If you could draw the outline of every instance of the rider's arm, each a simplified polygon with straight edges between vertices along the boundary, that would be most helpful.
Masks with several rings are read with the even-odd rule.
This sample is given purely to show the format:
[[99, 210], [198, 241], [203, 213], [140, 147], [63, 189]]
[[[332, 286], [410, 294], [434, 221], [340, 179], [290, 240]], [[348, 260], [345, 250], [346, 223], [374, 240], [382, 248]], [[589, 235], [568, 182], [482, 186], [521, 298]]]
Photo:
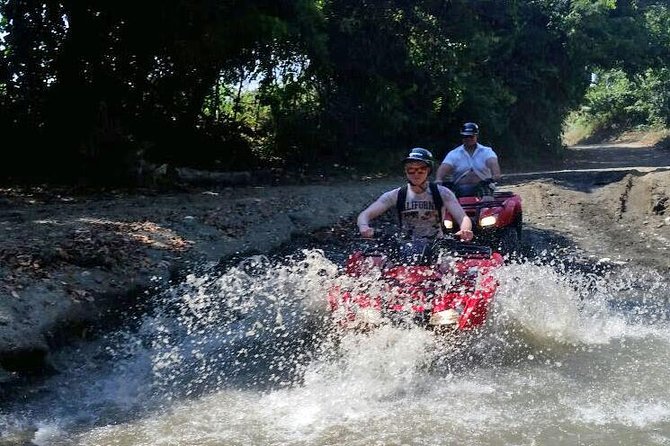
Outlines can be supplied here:
[[357, 218], [357, 223], [360, 234], [364, 237], [373, 237], [374, 231], [370, 226], [370, 221], [376, 218], [385, 212], [391, 207], [389, 204], [389, 193], [387, 192], [380, 197], [360, 213]]
[[453, 193], [450, 190], [445, 203], [446, 208], [450, 214], [459, 225], [459, 231], [455, 233], [464, 241], [468, 241], [472, 239], [473, 235], [472, 230], [472, 222], [463, 209]]
[[473, 236], [472, 229], [472, 223], [469, 217], [465, 213], [461, 206], [456, 202], [456, 205], [453, 210], [451, 208], [449, 211], [450, 213], [459, 224], [459, 231], [456, 233], [462, 240], [467, 241], [471, 240]]
[[442, 181], [447, 181], [451, 180], [451, 176], [455, 167], [452, 164], [443, 162], [438, 168], [436, 174], [436, 181], [439, 185]]
[[501, 171], [497, 157], [492, 157], [488, 159], [487, 158], [486, 163], [487, 167], [491, 170], [492, 175], [492, 179], [495, 181], [499, 181], [501, 177]]

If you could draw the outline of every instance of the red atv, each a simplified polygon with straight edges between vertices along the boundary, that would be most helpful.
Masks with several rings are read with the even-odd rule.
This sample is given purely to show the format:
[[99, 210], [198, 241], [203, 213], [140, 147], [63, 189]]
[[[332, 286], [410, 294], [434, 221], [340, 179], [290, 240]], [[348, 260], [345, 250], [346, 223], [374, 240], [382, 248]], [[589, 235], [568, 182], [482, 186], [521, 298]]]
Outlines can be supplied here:
[[388, 244], [377, 245], [355, 252], [347, 258], [344, 273], [328, 292], [328, 304], [335, 322], [340, 328], [366, 330], [382, 324], [405, 326], [413, 324], [441, 332], [452, 333], [473, 329], [484, 324], [493, 298], [499, 284], [491, 272], [503, 264], [503, 258], [488, 247], [468, 244], [448, 239], [433, 241], [394, 242], [396, 247], [388, 250]]
[[[461, 196], [457, 199], [473, 223], [474, 240], [479, 244], [489, 246], [504, 255], [520, 252], [521, 246], [522, 224], [522, 210], [521, 197], [513, 192], [502, 191], [494, 192], [490, 195]], [[455, 232], [459, 229], [454, 223], [452, 216], [447, 212], [444, 217], [444, 222], [447, 232]]]

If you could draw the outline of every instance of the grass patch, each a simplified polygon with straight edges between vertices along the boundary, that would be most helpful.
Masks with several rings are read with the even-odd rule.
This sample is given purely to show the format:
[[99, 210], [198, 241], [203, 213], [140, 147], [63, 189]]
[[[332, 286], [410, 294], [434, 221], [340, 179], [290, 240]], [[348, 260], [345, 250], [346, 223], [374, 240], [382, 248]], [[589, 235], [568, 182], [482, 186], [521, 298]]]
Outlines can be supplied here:
[[562, 135], [562, 142], [567, 146], [577, 145], [585, 141], [594, 134], [594, 129], [591, 125], [568, 119], [564, 127], [564, 131]]
[[614, 124], [604, 126], [585, 120], [578, 112], [574, 112], [569, 115], [564, 124], [564, 130], [562, 136], [562, 142], [567, 146], [571, 146], [581, 144], [593, 144], [610, 143], [633, 144], [641, 146], [653, 146], [668, 147], [670, 144], [670, 129], [661, 127], [649, 126], [624, 127]]

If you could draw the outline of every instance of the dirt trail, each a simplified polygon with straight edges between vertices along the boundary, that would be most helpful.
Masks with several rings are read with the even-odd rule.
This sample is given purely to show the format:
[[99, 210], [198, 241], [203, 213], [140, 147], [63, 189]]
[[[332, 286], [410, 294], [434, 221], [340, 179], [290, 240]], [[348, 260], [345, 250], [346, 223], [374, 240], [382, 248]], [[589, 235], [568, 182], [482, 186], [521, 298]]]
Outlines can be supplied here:
[[[71, 337], [86, 334], [86, 324], [102, 319], [109, 309], [134, 303], [143, 298], [142, 291], [166, 284], [169, 280], [196, 267], [239, 252], [268, 251], [287, 241], [292, 236], [336, 224], [353, 226], [356, 213], [384, 191], [397, 184], [398, 178], [318, 185], [202, 190], [179, 194], [109, 195], [93, 197], [76, 197], [49, 191], [0, 190], [0, 228], [4, 233], [0, 240], [0, 384], [11, 381], [23, 371], [33, 371], [48, 363], [48, 351]], [[586, 258], [609, 259], [654, 268], [667, 275], [670, 268], [670, 171], [661, 167], [670, 166], [670, 151], [642, 144], [573, 147], [564, 168], [553, 172], [507, 175], [505, 186], [523, 197], [526, 249], [533, 252], [560, 247]]]
[[510, 187], [523, 197], [527, 247], [536, 250], [556, 246], [566, 246], [583, 256], [654, 268], [666, 274], [670, 272], [670, 183], [670, 150], [635, 142], [571, 147], [564, 169], [540, 173], [529, 173], [510, 176]]

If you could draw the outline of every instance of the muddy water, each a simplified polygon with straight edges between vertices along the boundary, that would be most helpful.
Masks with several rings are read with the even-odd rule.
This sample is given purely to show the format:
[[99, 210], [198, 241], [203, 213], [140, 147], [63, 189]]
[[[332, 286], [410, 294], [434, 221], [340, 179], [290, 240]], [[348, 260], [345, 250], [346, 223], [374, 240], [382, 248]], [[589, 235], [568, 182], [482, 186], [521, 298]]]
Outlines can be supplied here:
[[94, 342], [62, 351], [55, 360], [61, 372], [0, 409], [0, 444], [69, 445], [484, 445], [670, 445], [670, 308], [668, 279], [652, 272], [631, 271], [623, 267], [587, 271], [536, 259], [506, 265], [496, 273], [501, 284], [487, 327], [458, 344], [444, 342], [423, 330], [385, 327], [371, 333], [335, 336], [328, 323], [323, 295], [338, 273], [337, 264], [315, 249], [278, 262], [255, 256], [232, 268], [191, 275], [181, 284], [156, 296], [157, 304], [150, 313], [128, 319], [128, 325]]

